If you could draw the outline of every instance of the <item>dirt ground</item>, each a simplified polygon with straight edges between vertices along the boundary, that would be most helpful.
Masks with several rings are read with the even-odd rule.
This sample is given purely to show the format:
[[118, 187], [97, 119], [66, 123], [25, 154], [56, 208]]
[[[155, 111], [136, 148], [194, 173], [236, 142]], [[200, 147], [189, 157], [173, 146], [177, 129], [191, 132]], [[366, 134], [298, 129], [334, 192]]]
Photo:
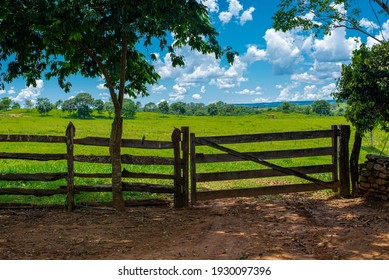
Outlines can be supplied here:
[[39, 209], [9, 210], [0, 210], [0, 259], [161, 259], [304, 259], [382, 259], [389, 260], [389, 204], [360, 198], [344, 199], [329, 197], [321, 197], [317, 194], [297, 194], [272, 197], [216, 200], [202, 203], [188, 209], [174, 209], [167, 206], [141, 207], [128, 208], [125, 213], [120, 214], [109, 208], [80, 208], [71, 213], [61, 210]]

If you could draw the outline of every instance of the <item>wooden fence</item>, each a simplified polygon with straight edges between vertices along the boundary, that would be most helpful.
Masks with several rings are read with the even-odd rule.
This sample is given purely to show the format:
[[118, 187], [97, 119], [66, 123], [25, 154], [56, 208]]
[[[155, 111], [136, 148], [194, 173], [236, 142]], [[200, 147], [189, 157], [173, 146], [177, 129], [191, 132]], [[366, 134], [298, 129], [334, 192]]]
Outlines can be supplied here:
[[[195, 201], [221, 198], [253, 196], [330, 189], [337, 190], [340, 186], [340, 194], [347, 197], [350, 193], [348, 146], [350, 131], [350, 126], [332, 126], [332, 129], [316, 131], [290, 132], [228, 136], [205, 137], [197, 137], [192, 132], [190, 136], [191, 148], [191, 203], [197, 203]], [[252, 188], [204, 191], [198, 190], [197, 183], [204, 182], [235, 180], [287, 176], [293, 175], [309, 181], [309, 183], [258, 187]], [[292, 141], [308, 139], [318, 139], [327, 138], [331, 139], [331, 146], [301, 149], [253, 152], [240, 152], [220, 145], [278, 141]], [[231, 170], [221, 172], [201, 173], [196, 171], [199, 164], [219, 163], [220, 165], [236, 161], [252, 161], [271, 168], [270, 169], [248, 170], [241, 171]], [[307, 166], [284, 167], [268, 162], [269, 159], [275, 159], [305, 157], [313, 156], [331, 156], [331, 161], [327, 164]], [[205, 145], [223, 151], [223, 155], [211, 153], [206, 154], [197, 152], [197, 147]], [[316, 179], [308, 174], [331, 173], [331, 181], [326, 182]]]
[[[127, 154], [122, 154], [121, 159], [123, 164], [148, 166], [153, 165], [162, 165], [171, 166], [173, 170], [170, 174], [161, 174], [123, 170], [122, 175], [123, 179], [122, 186], [124, 191], [173, 194], [175, 207], [184, 207], [188, 205], [189, 197], [189, 179], [191, 184], [191, 203], [202, 200], [232, 197], [237, 197], [332, 189], [336, 191], [340, 190], [340, 195], [346, 197], [350, 195], [350, 185], [349, 152], [348, 147], [350, 135], [350, 127], [341, 125], [326, 130], [240, 135], [208, 137], [196, 137], [193, 133], [189, 135], [189, 127], [174, 130], [170, 141], [153, 141], [142, 139], [122, 139], [122, 148], [151, 149], [167, 149], [172, 150], [173, 157], [157, 156], [138, 156]], [[43, 196], [62, 195], [66, 201], [67, 210], [72, 210], [76, 200], [75, 196], [83, 192], [112, 192], [111, 184], [91, 185], [85, 185], [76, 184], [75, 178], [111, 178], [111, 173], [81, 173], [75, 171], [74, 162], [111, 164], [110, 156], [84, 155], [75, 154], [75, 145], [109, 147], [109, 138], [93, 137], [75, 138], [75, 128], [71, 122], [67, 127], [65, 136], [15, 135], [0, 135], [0, 142], [35, 142], [44, 144], [51, 143], [64, 144], [64, 153], [54, 154], [20, 153], [12, 153], [0, 152], [0, 159], [5, 159], [41, 161], [66, 161], [66, 168], [61, 172], [52, 173], [16, 174], [0, 174], [0, 181], [10, 181], [16, 184], [21, 181], [37, 181], [48, 182], [66, 179], [66, 186], [45, 189], [23, 188], [19, 186], [0, 188], [0, 195], [24, 195]], [[282, 176], [296, 176], [310, 182], [305, 183], [223, 190], [202, 191], [198, 189], [198, 183], [218, 181], [241, 180], [256, 178], [281, 177]], [[310, 139], [327, 139], [331, 144], [323, 147], [305, 148], [286, 150], [240, 152], [225, 146], [231, 144], [253, 143], [266, 142], [306, 140]], [[251, 161], [271, 168], [251, 170], [231, 170], [207, 173], [199, 173], [197, 169], [199, 164], [223, 164], [237, 161]], [[325, 164], [305, 166], [283, 167], [266, 160], [290, 158], [309, 157], [314, 156], [330, 156], [331, 160]], [[156, 180], [168, 180], [173, 183], [167, 185], [129, 181], [133, 179]], [[208, 153], [201, 153], [196, 149], [200, 146], [207, 146], [222, 151], [222, 154]], [[331, 173], [331, 181], [320, 180], [310, 174]], [[189, 173], [189, 158], [191, 171]]]
[[[74, 162], [95, 163], [111, 163], [110, 156], [80, 155], [75, 155], [74, 150], [75, 145], [83, 145], [109, 147], [109, 138], [93, 137], [79, 138], [75, 138], [75, 127], [71, 122], [66, 129], [66, 136], [13, 135], [0, 135], [0, 142], [36, 142], [45, 144], [50, 143], [61, 143], [66, 145], [66, 153], [56, 154], [16, 153], [10, 153], [0, 152], [0, 159], [32, 160], [37, 161], [53, 161], [66, 160], [67, 164], [67, 171], [54, 173], [16, 174], [0, 174], [0, 181], [41, 181], [45, 182], [66, 179], [67, 186], [60, 186], [55, 189], [40, 189], [22, 188], [18, 186], [4, 188], [0, 188], [0, 195], [26, 195], [43, 196], [62, 195], [66, 196], [66, 204], [69, 211], [74, 207], [74, 196], [81, 192], [111, 192], [112, 188], [110, 184], [104, 185], [75, 185], [75, 178], [111, 178], [112, 173], [75, 173]], [[139, 173], [123, 170], [122, 175], [123, 179], [129, 179], [134, 178], [172, 180], [172, 185], [163, 185], [122, 181], [123, 191], [158, 193], [165, 193], [174, 195], [174, 203], [175, 207], [183, 207], [188, 205], [188, 191], [189, 165], [188, 161], [189, 145], [189, 130], [186, 126], [180, 129], [174, 129], [171, 141], [153, 141], [141, 139], [137, 140], [131, 139], [122, 139], [122, 148], [157, 149], [171, 149], [174, 157], [143, 156], [136, 156], [128, 154], [123, 154], [121, 158], [123, 164], [140, 165], [168, 165], [173, 166], [174, 172], [171, 174]]]

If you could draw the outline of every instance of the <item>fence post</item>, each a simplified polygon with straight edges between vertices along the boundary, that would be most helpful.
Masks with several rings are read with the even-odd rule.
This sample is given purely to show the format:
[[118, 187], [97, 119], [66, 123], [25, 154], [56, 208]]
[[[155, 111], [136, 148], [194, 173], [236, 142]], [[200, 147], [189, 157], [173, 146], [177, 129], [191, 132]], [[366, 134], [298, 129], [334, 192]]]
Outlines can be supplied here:
[[75, 176], [74, 167], [74, 144], [75, 128], [72, 122], [70, 122], [66, 130], [66, 134], [67, 140], [66, 139], [67, 151], [67, 166], [68, 170], [66, 179], [67, 181], [67, 191], [66, 206], [68, 211], [72, 211], [74, 206], [74, 174]]
[[188, 208], [189, 200], [189, 127], [183, 127], [181, 128], [182, 138], [181, 146], [182, 152], [182, 167], [183, 171], [182, 175], [183, 175], [182, 181], [183, 191], [184, 199], [183, 197], [184, 206]]
[[341, 125], [340, 128], [339, 151], [339, 164], [340, 186], [340, 193], [339, 193], [341, 197], [350, 197], [350, 172], [349, 151], [350, 129], [350, 125]]
[[193, 205], [197, 202], [196, 183], [196, 150], [195, 135], [196, 134], [192, 133], [190, 135], [190, 166], [191, 194], [191, 204]]
[[174, 152], [174, 190], [175, 188], [174, 197], [174, 206], [177, 208], [181, 208], [185, 206], [183, 189], [182, 184], [182, 180], [181, 171], [182, 169], [181, 164], [180, 149], [181, 135], [181, 131], [177, 128], [175, 128], [172, 134], [172, 140]]
[[[338, 171], [338, 140], [339, 132], [338, 127], [337, 125], [333, 125], [332, 128], [333, 133], [332, 134], [332, 149], [333, 147], [332, 156], [332, 163], [333, 167], [332, 176], [332, 180], [333, 182], [337, 182], [339, 180]], [[336, 189], [332, 190], [337, 192], [339, 191], [339, 187], [335, 190]]]

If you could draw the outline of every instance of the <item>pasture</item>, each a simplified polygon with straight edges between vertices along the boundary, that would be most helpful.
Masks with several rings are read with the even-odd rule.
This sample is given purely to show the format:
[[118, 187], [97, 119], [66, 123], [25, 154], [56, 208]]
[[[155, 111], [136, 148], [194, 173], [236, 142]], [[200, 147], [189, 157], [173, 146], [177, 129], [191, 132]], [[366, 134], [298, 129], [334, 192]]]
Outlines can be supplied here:
[[[275, 132], [296, 131], [328, 129], [335, 124], [347, 124], [345, 117], [334, 116], [322, 117], [315, 115], [291, 114], [276, 113], [274, 118], [269, 118], [265, 113], [257, 115], [237, 116], [185, 116], [167, 115], [156, 113], [139, 112], [134, 120], [125, 120], [123, 138], [169, 141], [174, 127], [188, 126], [197, 137]], [[76, 128], [76, 138], [92, 136], [109, 137], [110, 128], [112, 120], [103, 115], [97, 115], [88, 120], [72, 119], [60, 111], [54, 111], [48, 116], [41, 116], [34, 110], [27, 111], [22, 109], [9, 112], [3, 112], [0, 116], [0, 134], [19, 134], [64, 136], [67, 125], [71, 120]], [[66, 168], [66, 161], [46, 162], [41, 162], [18, 160], [0, 160], [0, 173], [6, 174], [15, 173], [63, 172]], [[198, 188], [206, 190], [240, 188], [265, 185], [274, 185], [286, 182], [299, 183], [299, 179], [291, 177], [282, 177], [269, 180], [250, 179], [238, 181], [210, 182], [199, 184]], [[20, 143], [0, 143], [0, 152], [37, 153], [63, 153], [66, 148], [63, 144]], [[313, 141], [284, 141], [257, 143], [254, 149], [261, 151], [306, 148], [312, 148], [329, 145], [320, 139]], [[254, 163], [231, 162], [223, 165], [217, 164], [208, 164], [198, 167], [198, 172], [218, 172], [225, 168], [236, 170], [248, 170], [262, 167]], [[327, 155], [317, 157], [275, 160], [271, 162], [287, 167], [292, 166], [300, 166], [327, 163], [330, 159]], [[374, 147], [369, 147], [370, 140], [365, 138], [359, 161], [363, 162], [366, 154], [372, 152], [380, 152], [385, 146], [386, 136], [378, 131], [374, 133]], [[44, 198], [30, 197], [0, 196], [0, 202], [12, 202], [17, 198], [17, 202], [34, 203], [48, 203], [63, 204], [63, 198]], [[66, 185], [65, 179], [54, 182], [0, 182], [0, 187], [22, 187], [26, 188], [30, 186], [46, 188], [55, 187], [59, 184]], [[110, 164], [76, 163], [75, 171], [81, 173], [110, 173]], [[122, 165], [131, 172], [172, 173], [171, 166], [164, 166], [152, 165], [145, 167], [134, 165]], [[77, 146], [74, 154], [108, 155], [108, 148], [104, 147]], [[76, 196], [77, 201], [89, 200], [96, 201], [110, 201], [111, 197], [109, 193], [84, 193]], [[172, 156], [170, 151], [161, 151], [149, 150], [146, 155], [144, 150], [123, 148], [123, 152], [134, 155]], [[78, 184], [109, 184], [109, 179], [83, 179], [78, 179]], [[159, 196], [152, 194], [126, 193], [126, 197], [145, 198], [154, 198]], [[252, 144], [239, 144], [239, 151], [253, 150]], [[331, 174], [321, 174], [319, 179], [325, 180], [329, 178]], [[206, 152], [217, 153], [205, 147], [200, 147]], [[164, 184], [163, 180], [155, 180], [155, 183]], [[238, 145], [229, 145], [231, 149]], [[143, 182], [142, 178], [134, 181]]]

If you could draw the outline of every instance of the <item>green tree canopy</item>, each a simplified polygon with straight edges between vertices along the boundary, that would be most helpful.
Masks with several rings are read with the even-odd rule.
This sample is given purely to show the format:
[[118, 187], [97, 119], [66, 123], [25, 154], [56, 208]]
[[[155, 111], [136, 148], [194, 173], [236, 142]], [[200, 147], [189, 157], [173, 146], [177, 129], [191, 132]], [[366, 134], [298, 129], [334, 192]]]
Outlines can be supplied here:
[[12, 102], [12, 100], [8, 97], [3, 97], [0, 101], [0, 110], [7, 110], [9, 109]]
[[36, 107], [38, 111], [41, 115], [47, 115], [50, 111], [54, 109], [54, 105], [52, 104], [48, 98], [38, 98], [37, 100]]
[[331, 104], [328, 102], [324, 100], [316, 100], [312, 105], [312, 109], [316, 114], [323, 115], [327, 116], [330, 115], [331, 111]]
[[130, 99], [124, 99], [124, 102], [122, 110], [122, 116], [126, 119], [131, 119], [135, 118], [136, 112], [137, 111], [136, 104]]

